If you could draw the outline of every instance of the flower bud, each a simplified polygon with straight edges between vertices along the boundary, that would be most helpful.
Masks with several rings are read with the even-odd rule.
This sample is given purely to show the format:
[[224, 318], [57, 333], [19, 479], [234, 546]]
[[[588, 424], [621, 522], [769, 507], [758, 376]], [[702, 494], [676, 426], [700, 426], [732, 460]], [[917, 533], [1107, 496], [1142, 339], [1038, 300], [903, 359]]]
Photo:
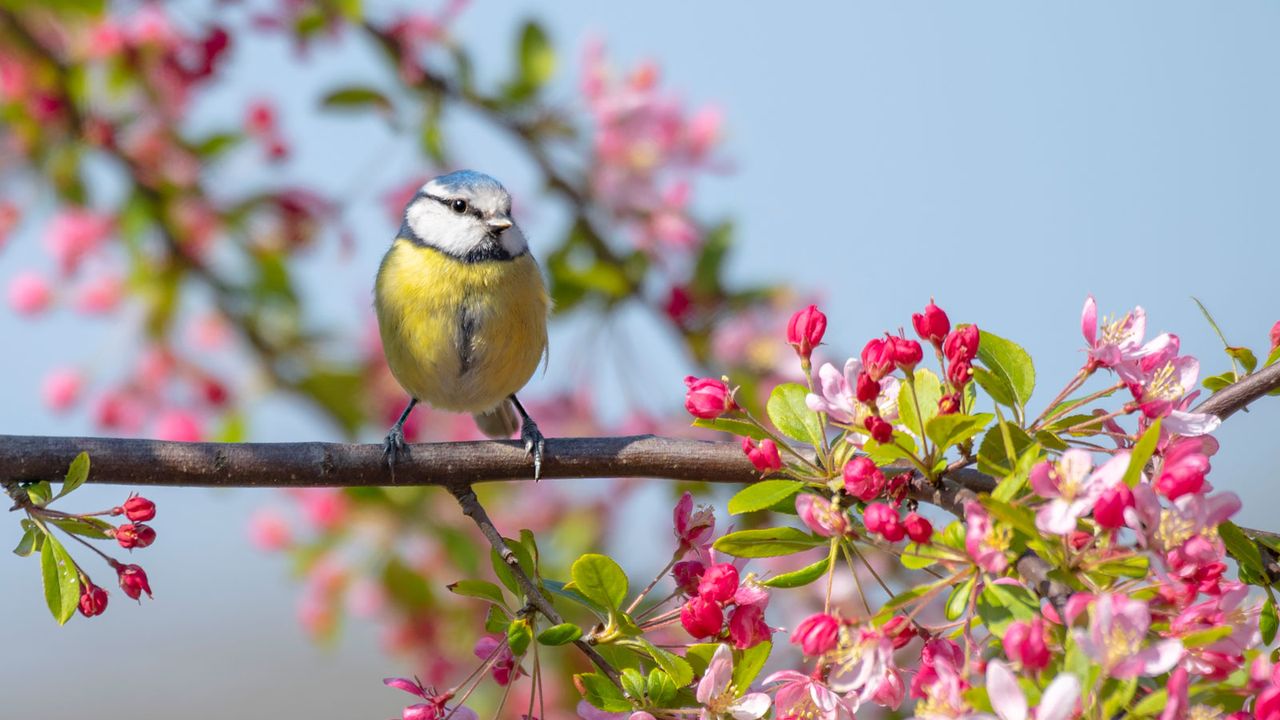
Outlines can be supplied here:
[[694, 560], [678, 562], [672, 567], [672, 575], [678, 589], [683, 595], [693, 596], [698, 594], [698, 587], [705, 570], [705, 566], [702, 562]]
[[760, 605], [740, 605], [735, 608], [730, 617], [728, 625], [730, 641], [733, 646], [738, 649], [747, 649], [755, 646], [771, 637], [771, 630], [764, 619], [764, 608]]
[[737, 568], [729, 563], [717, 563], [708, 568], [701, 577], [698, 587], [699, 596], [720, 603], [726, 603], [732, 599], [739, 586], [739, 574]]
[[855, 386], [855, 395], [858, 401], [865, 404], [871, 404], [876, 401], [881, 391], [881, 387], [880, 383], [872, 379], [865, 371], [859, 373], [856, 379]]
[[681, 609], [680, 618], [683, 628], [696, 640], [719, 635], [723, 624], [723, 612], [719, 604], [705, 597], [696, 597], [689, 600]]
[[861, 354], [861, 358], [864, 369], [871, 379], [877, 382], [890, 373], [894, 367], [894, 354], [892, 338], [881, 339], [876, 337], [866, 344]]
[[1274, 352], [1278, 348], [1280, 348], [1280, 321], [1277, 321], [1272, 327], [1270, 331], [1271, 352]]
[[86, 617], [93, 617], [102, 614], [106, 609], [108, 602], [108, 594], [104, 589], [87, 581], [81, 588], [81, 595], [79, 603], [79, 612]]
[[951, 332], [946, 338], [943, 345], [943, 352], [949, 363], [971, 362], [976, 356], [980, 340], [980, 329], [975, 325], [966, 325]]
[[762, 439], [758, 445], [752, 443], [750, 438], [744, 437], [742, 445], [743, 451], [755, 467], [763, 473], [779, 470], [783, 465], [776, 444], [770, 439]]
[[685, 405], [688, 412], [696, 417], [704, 419], [714, 419], [737, 407], [733, 400], [731, 391], [723, 381], [712, 378], [696, 378], [688, 375], [685, 379], [687, 390]]
[[903, 539], [906, 533], [897, 512], [889, 506], [883, 503], [872, 503], [867, 506], [864, 512], [864, 523], [868, 531], [880, 535], [891, 542], [896, 542]]
[[441, 716], [439, 705], [435, 703], [418, 703], [404, 708], [402, 714], [402, 720], [439, 720]]
[[940, 347], [950, 331], [950, 322], [946, 313], [931, 300], [922, 313], [912, 314], [913, 327], [921, 339], [928, 341], [936, 347]]
[[918, 633], [917, 628], [910, 622], [906, 616], [896, 615], [889, 620], [882, 628], [884, 635], [891, 639], [893, 648], [897, 650], [908, 644]]
[[1030, 622], [1022, 621], [1015, 621], [1006, 628], [1002, 641], [1006, 654], [1010, 660], [1020, 663], [1027, 670], [1036, 671], [1044, 669], [1049, 663], [1051, 656], [1047, 643], [1044, 620], [1036, 616]]
[[141, 567], [135, 564], [120, 564], [115, 565], [120, 586], [126, 595], [132, 599], [138, 600], [144, 591], [150, 599], [152, 592], [146, 575]]
[[894, 361], [899, 369], [907, 373], [911, 373], [917, 364], [922, 360], [923, 354], [920, 344], [916, 341], [900, 337], [891, 337]]
[[808, 657], [817, 657], [836, 647], [839, 639], [840, 621], [831, 615], [824, 613], [817, 613], [803, 620], [792, 633], [790, 639], [792, 643], [800, 646], [804, 655]]
[[1203, 489], [1205, 482], [1205, 473], [1198, 468], [1185, 465], [1179, 465], [1162, 470], [1154, 484], [1155, 490], [1172, 501], [1184, 495], [1199, 493]]
[[116, 528], [114, 536], [117, 541], [123, 548], [130, 549], [147, 547], [153, 543], [156, 537], [156, 531], [149, 526], [141, 523], [135, 524], [123, 524]]
[[923, 545], [931, 543], [931, 537], [933, 533], [933, 528], [930, 522], [924, 517], [914, 512], [910, 512], [903, 521], [904, 528], [907, 535], [913, 542]]
[[836, 502], [808, 493], [801, 493], [796, 496], [796, 507], [797, 513], [804, 524], [814, 533], [825, 537], [844, 536], [849, 530], [849, 520], [844, 511]]
[[1124, 510], [1135, 506], [1135, 499], [1131, 489], [1122, 481], [1106, 489], [1098, 498], [1094, 507], [1094, 518], [1101, 527], [1108, 529], [1116, 529], [1125, 526]]
[[958, 413], [960, 409], [960, 394], [957, 392], [945, 394], [939, 399], [938, 406], [938, 415], [948, 415]]
[[792, 315], [787, 327], [787, 341], [795, 350], [798, 356], [807, 361], [811, 355], [813, 348], [820, 344], [827, 326], [827, 318], [814, 304]]
[[897, 710], [905, 698], [906, 688], [900, 673], [896, 670], [891, 670], [885, 673], [873, 692], [870, 699], [875, 703], [891, 710]]
[[893, 429], [892, 425], [883, 419], [877, 416], [868, 416], [864, 422], [864, 426], [874, 440], [879, 443], [887, 443], [892, 439], [893, 433]]
[[966, 386], [972, 377], [972, 369], [971, 364], [967, 361], [957, 361], [949, 364], [947, 369], [948, 379], [952, 386], [958, 391]]
[[214, 379], [210, 378], [206, 378], [201, 381], [200, 387], [202, 396], [207, 403], [214, 407], [221, 407], [225, 405], [228, 399], [229, 395], [225, 385]]
[[851, 459], [845, 466], [843, 470], [844, 487], [845, 491], [863, 501], [868, 502], [879, 496], [885, 487], [885, 478], [883, 474], [873, 461], [868, 457], [859, 455]]
[[140, 496], [133, 496], [126, 501], [123, 506], [115, 508], [112, 512], [113, 516], [123, 514], [132, 522], [137, 523], [153, 520], [157, 512], [154, 502]]

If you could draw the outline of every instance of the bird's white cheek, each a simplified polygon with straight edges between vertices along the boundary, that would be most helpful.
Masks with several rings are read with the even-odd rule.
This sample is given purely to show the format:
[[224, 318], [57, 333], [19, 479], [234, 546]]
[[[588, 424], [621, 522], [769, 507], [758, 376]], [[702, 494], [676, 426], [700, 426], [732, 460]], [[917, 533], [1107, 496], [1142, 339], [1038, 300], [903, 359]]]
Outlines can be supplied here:
[[527, 243], [525, 238], [519, 227], [514, 226], [500, 235], [500, 240], [504, 248], [513, 256], [517, 256], [527, 250]]

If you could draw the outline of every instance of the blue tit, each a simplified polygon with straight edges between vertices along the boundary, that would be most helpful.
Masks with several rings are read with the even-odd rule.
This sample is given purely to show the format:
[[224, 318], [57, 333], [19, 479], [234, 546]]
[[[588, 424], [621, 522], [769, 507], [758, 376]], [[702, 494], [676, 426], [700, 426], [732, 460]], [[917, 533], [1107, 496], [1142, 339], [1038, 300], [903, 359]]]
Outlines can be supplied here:
[[405, 447], [403, 425], [418, 401], [446, 411], [472, 413], [480, 429], [489, 437], [509, 437], [519, 428], [524, 445], [533, 462], [535, 479], [540, 475], [545, 439], [516, 396], [533, 375], [547, 350], [547, 324], [550, 302], [542, 277], [524, 236], [511, 217], [511, 197], [502, 185], [485, 174], [463, 169], [426, 182], [406, 206], [401, 229], [381, 263], [375, 283], [374, 301], [383, 347], [392, 374], [410, 396], [408, 405], [387, 436], [385, 450], [391, 464]]

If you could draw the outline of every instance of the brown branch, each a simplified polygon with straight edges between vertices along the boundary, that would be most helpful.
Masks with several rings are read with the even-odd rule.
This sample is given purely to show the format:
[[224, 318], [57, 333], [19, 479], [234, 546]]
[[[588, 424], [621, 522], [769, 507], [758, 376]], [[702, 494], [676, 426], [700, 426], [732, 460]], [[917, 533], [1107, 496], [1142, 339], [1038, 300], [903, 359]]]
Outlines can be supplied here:
[[1239, 411], [1246, 410], [1248, 405], [1272, 391], [1280, 389], [1280, 361], [1241, 379], [1221, 390], [1195, 408], [1195, 412], [1213, 414], [1224, 420]]

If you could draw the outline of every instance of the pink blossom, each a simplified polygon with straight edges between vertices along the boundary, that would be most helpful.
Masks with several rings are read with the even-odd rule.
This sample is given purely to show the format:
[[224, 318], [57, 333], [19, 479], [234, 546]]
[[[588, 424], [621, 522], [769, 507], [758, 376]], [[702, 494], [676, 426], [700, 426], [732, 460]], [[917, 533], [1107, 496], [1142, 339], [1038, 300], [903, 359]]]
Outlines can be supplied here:
[[1084, 306], [1081, 319], [1081, 329], [1087, 343], [1090, 361], [1103, 367], [1115, 368], [1123, 363], [1130, 362], [1143, 354], [1143, 343], [1146, 327], [1146, 318], [1144, 308], [1138, 307], [1118, 320], [1107, 319], [1103, 321], [1102, 327], [1098, 328], [1098, 316], [1096, 303], [1092, 295], [1088, 295]]
[[1089, 513], [1103, 492], [1121, 482], [1129, 463], [1129, 452], [1118, 453], [1092, 474], [1092, 456], [1084, 450], [1067, 449], [1057, 463], [1045, 462], [1037, 464], [1030, 473], [1030, 484], [1037, 494], [1050, 500], [1037, 509], [1036, 526], [1042, 532], [1064, 535], [1076, 529], [1077, 519]]
[[706, 569], [699, 582], [698, 593], [701, 597], [723, 604], [731, 600], [738, 589], [739, 583], [739, 576], [737, 568], [732, 563], [717, 563]]
[[449, 707], [445, 704], [454, 697], [452, 692], [437, 694], [434, 690], [423, 687], [421, 683], [404, 678], [385, 678], [383, 681], [386, 686], [398, 689], [427, 700], [427, 702], [415, 704], [405, 708], [402, 714], [402, 720], [441, 720], [446, 717], [455, 718], [459, 720], [478, 720], [478, 714], [466, 707]]
[[764, 614], [764, 606], [757, 604], [745, 604], [736, 606], [729, 617], [728, 622], [729, 640], [735, 649], [745, 649], [753, 647], [771, 638], [772, 630], [765, 621]]
[[14, 277], [10, 282], [8, 296], [10, 306], [18, 313], [30, 316], [35, 315], [45, 310], [52, 301], [52, 292], [48, 283], [42, 275], [34, 272], [25, 272]]
[[1194, 436], [1207, 434], [1216, 429], [1221, 422], [1220, 418], [1208, 414], [1186, 412], [1187, 399], [1194, 396], [1199, 369], [1199, 361], [1189, 356], [1174, 358], [1147, 371], [1128, 381], [1129, 388], [1145, 417], [1150, 419], [1165, 418], [1162, 428], [1173, 434]]
[[1134, 488], [1135, 506], [1127, 515], [1140, 543], [1163, 559], [1166, 566], [1179, 577], [1186, 578], [1193, 576], [1200, 568], [1222, 560], [1224, 550], [1215, 528], [1241, 508], [1241, 500], [1233, 493], [1220, 493], [1210, 496], [1191, 494], [1181, 496], [1167, 508], [1162, 505], [1159, 497], [1150, 485], [1140, 484]]
[[177, 409], [165, 410], [155, 421], [153, 435], [160, 440], [183, 442], [196, 442], [200, 440], [203, 432], [199, 419], [189, 412]]
[[862, 702], [871, 697], [894, 668], [893, 653], [893, 640], [882, 629], [869, 626], [848, 629], [848, 642], [842, 642], [838, 648], [828, 654], [831, 669], [829, 683], [831, 689], [849, 696], [856, 695]]
[[783, 465], [778, 448], [774, 441], [767, 438], [762, 440], [757, 444], [752, 442], [750, 438], [744, 437], [742, 441], [742, 449], [755, 468], [762, 473], [768, 473], [781, 469]]
[[857, 455], [846, 464], [843, 470], [844, 489], [851, 495], [865, 502], [869, 502], [879, 496], [884, 489], [886, 481], [882, 472], [870, 458], [862, 455]]
[[897, 710], [905, 698], [906, 688], [900, 671], [896, 668], [891, 667], [880, 680], [878, 684], [871, 691], [869, 698], [871, 702], [892, 710]]
[[1168, 445], [1164, 450], [1161, 468], [1153, 484], [1156, 490], [1169, 499], [1174, 500], [1186, 494], [1200, 493], [1204, 487], [1206, 474], [1211, 470], [1208, 454], [1204, 452], [1205, 445], [1200, 438], [1179, 438]]
[[792, 633], [790, 639], [792, 643], [800, 646], [805, 656], [810, 657], [817, 657], [834, 648], [838, 641], [841, 624], [838, 619], [827, 613], [816, 613], [803, 620]]
[[[1001, 660], [991, 660], [987, 666], [987, 691], [997, 716], [1001, 720], [1025, 720], [1029, 717], [1027, 699], [1021, 689], [1013, 672]], [[1070, 673], [1060, 673], [1044, 691], [1035, 713], [1035, 720], [1066, 720], [1076, 715], [1076, 708], [1081, 698], [1081, 684], [1078, 677]]]
[[738, 690], [732, 686], [733, 663], [733, 654], [728, 645], [721, 644], [717, 648], [696, 690], [696, 699], [703, 707], [700, 716], [700, 720], [717, 720], [724, 715], [729, 715], [736, 720], [757, 720], [767, 713], [771, 704], [770, 698], [764, 693], [749, 693], [739, 696]]
[[1047, 644], [1047, 637], [1044, 620], [1038, 616], [1029, 621], [1016, 621], [1007, 625], [1002, 642], [1006, 655], [1012, 660], [1019, 663], [1024, 669], [1036, 671], [1046, 668], [1051, 658], [1051, 652]]
[[797, 513], [806, 526], [813, 532], [824, 537], [844, 536], [850, 529], [850, 522], [846, 511], [834, 500], [830, 500], [808, 493], [801, 493], [796, 496], [795, 504]]
[[47, 228], [44, 239], [45, 247], [55, 259], [64, 275], [72, 273], [78, 268], [84, 257], [96, 250], [111, 233], [114, 226], [114, 220], [112, 216], [80, 208], [72, 208], [64, 211], [54, 217]]
[[50, 409], [56, 412], [64, 411], [71, 407], [79, 398], [83, 384], [82, 374], [77, 370], [66, 368], [51, 371], [47, 374], [42, 384], [42, 396], [45, 403]]
[[1088, 630], [1075, 630], [1075, 639], [1083, 651], [1113, 677], [1128, 678], [1141, 675], [1154, 676], [1168, 672], [1183, 656], [1183, 645], [1177, 640], [1159, 640], [1152, 643], [1146, 643], [1151, 619], [1146, 603], [1118, 594], [1102, 594], [1089, 606], [1090, 620]]
[[696, 596], [687, 601], [681, 608], [680, 621], [682, 626], [688, 634], [696, 639], [700, 639], [719, 636], [722, 630], [724, 619], [722, 606], [710, 598]]
[[686, 550], [703, 547], [714, 533], [715, 525], [714, 513], [710, 507], [704, 506], [693, 512], [693, 497], [691, 493], [685, 492], [677, 503], [673, 512], [673, 523], [675, 536], [679, 542], [682, 550]]
[[[843, 374], [830, 363], [823, 363], [818, 372], [821, 395], [811, 393], [806, 396], [806, 404], [813, 411], [826, 413], [833, 422], [860, 427], [870, 412], [867, 406], [857, 401], [855, 391], [858, 376], [862, 371], [862, 361], [852, 357], [845, 364]], [[897, 418], [897, 406], [900, 387], [898, 380], [892, 377], [885, 377], [880, 382], [880, 391], [875, 403], [880, 417], [890, 420]]]
[[104, 273], [89, 280], [78, 289], [74, 302], [76, 309], [82, 313], [89, 314], [100, 314], [109, 312], [115, 308], [123, 297], [124, 289], [124, 282], [117, 275]]
[[778, 718], [804, 718], [814, 720], [854, 720], [859, 703], [856, 697], [847, 699], [834, 692], [818, 678], [792, 670], [783, 670], [770, 675], [763, 681], [766, 686], [777, 684], [774, 694], [775, 713]]
[[473, 654], [480, 659], [485, 660], [497, 656], [490, 672], [496, 683], [502, 686], [506, 686], [514, 679], [520, 677], [522, 671], [505, 639], [494, 636], [482, 636], [476, 643], [473, 650]]
[[967, 501], [964, 506], [966, 523], [966, 534], [965, 543], [966, 551], [978, 566], [985, 571], [992, 574], [1002, 573], [1008, 566], [1007, 550], [1009, 542], [1008, 533], [999, 531], [995, 528], [987, 511], [976, 501]]

